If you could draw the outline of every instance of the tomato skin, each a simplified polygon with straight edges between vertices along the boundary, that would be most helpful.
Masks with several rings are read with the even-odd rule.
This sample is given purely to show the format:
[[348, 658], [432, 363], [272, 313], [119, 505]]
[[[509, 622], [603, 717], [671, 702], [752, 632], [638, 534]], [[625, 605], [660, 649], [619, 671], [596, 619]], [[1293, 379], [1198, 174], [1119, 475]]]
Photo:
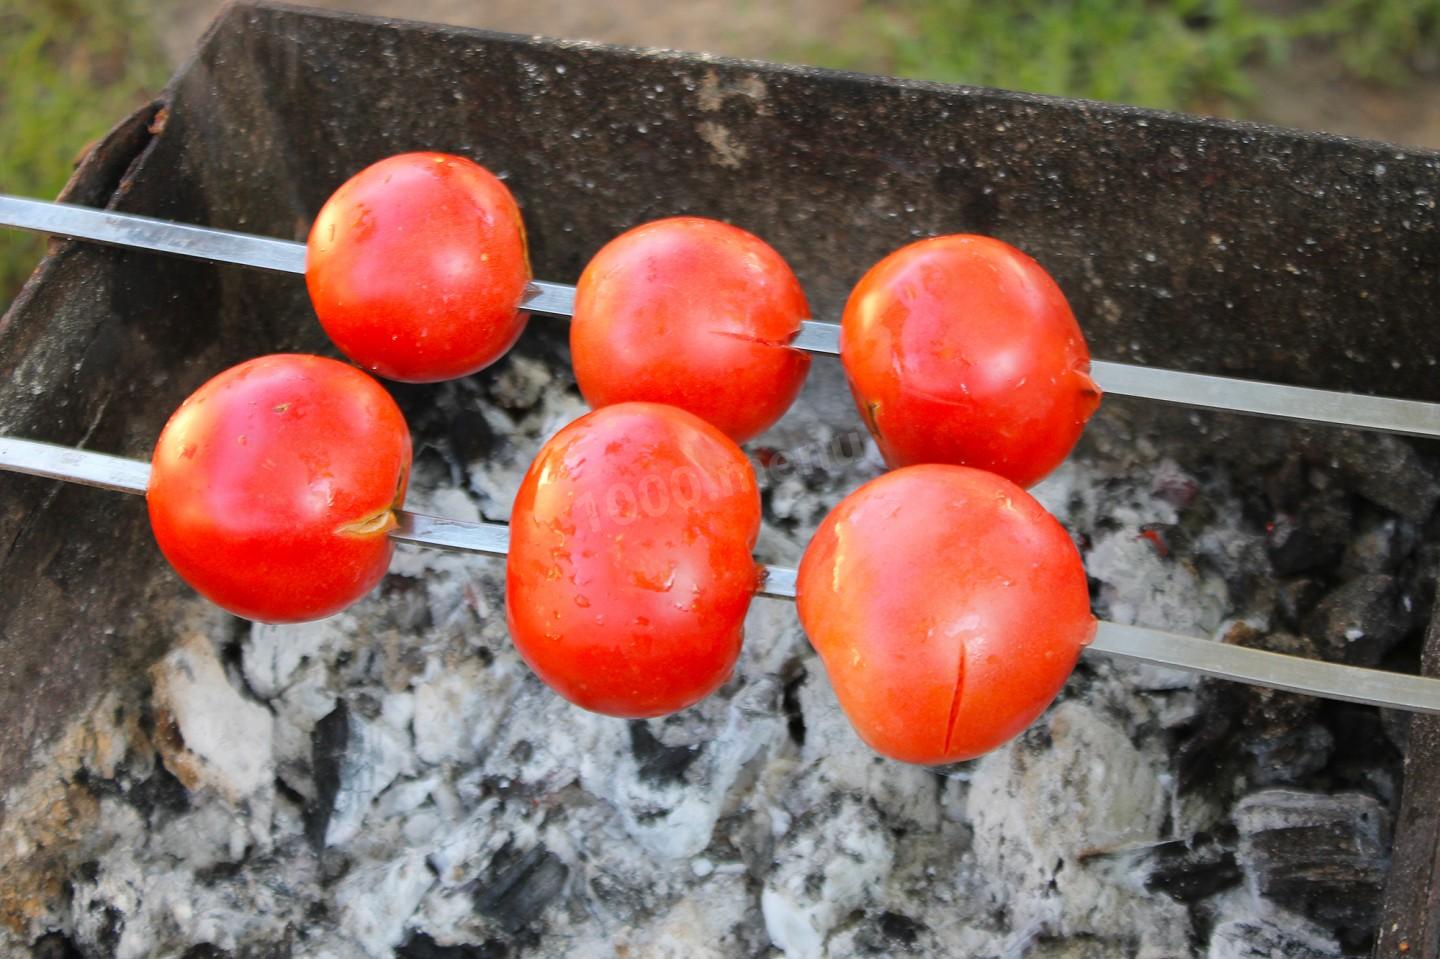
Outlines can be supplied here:
[[826, 517], [806, 551], [798, 572], [797, 605], [801, 622], [825, 666], [840, 703], [859, 735], [877, 752], [908, 763], [935, 764], [965, 760], [992, 750], [1022, 732], [1056, 696], [1097, 627], [1089, 607], [1087, 579], [1077, 550], [1061, 525], [1020, 487], [992, 473], [949, 465], [921, 465], [898, 469], [858, 488]]
[[919, 241], [890, 254], [867, 272], [849, 296], [842, 320], [841, 356], [856, 404], [890, 467], [932, 462], [967, 465], [996, 472], [1026, 487], [1038, 481], [1065, 458], [1100, 402], [1101, 392], [1089, 375], [1090, 353], [1065, 297], [1051, 277], [1034, 260], [1000, 240], [976, 235], [949, 235]]
[[488, 171], [465, 158], [438, 153], [406, 153], [380, 160], [346, 181], [324, 204], [308, 237], [306, 283], [319, 320], [337, 347], [358, 364], [383, 377], [406, 382], [433, 382], [465, 376], [486, 367], [503, 355], [521, 334], [529, 316], [518, 309], [531, 277], [524, 228], [519, 209], [506, 186]]
[[389, 394], [371, 377], [349, 365], [321, 357], [283, 354], [255, 358], [220, 373], [187, 398], [164, 426], [154, 451], [147, 500], [155, 540], [176, 571], [202, 595], [238, 616], [270, 623], [306, 621], [336, 613], [372, 589], [386, 572], [393, 549], [388, 534], [405, 491], [411, 459], [411, 443], [405, 420]]
[[572, 359], [579, 387], [592, 408], [627, 401], [648, 401], [679, 406], [711, 423], [739, 443], [758, 435], [779, 419], [797, 397], [810, 367], [810, 355], [789, 345], [810, 309], [795, 274], [773, 248], [748, 232], [721, 222], [695, 217], [673, 217], [641, 225], [612, 240], [590, 261], [579, 280], [570, 335]]
[[507, 564], [507, 611], [511, 635], [519, 652], [541, 678], [569, 701], [590, 710], [620, 717], [652, 717], [684, 709], [717, 689], [732, 672], [741, 647], [743, 619], [759, 579], [752, 553], [760, 525], [760, 501], [753, 470], [737, 446], [711, 425], [678, 408], [646, 403], [622, 403], [592, 412], [565, 427], [544, 445], [523, 480], [514, 504]]

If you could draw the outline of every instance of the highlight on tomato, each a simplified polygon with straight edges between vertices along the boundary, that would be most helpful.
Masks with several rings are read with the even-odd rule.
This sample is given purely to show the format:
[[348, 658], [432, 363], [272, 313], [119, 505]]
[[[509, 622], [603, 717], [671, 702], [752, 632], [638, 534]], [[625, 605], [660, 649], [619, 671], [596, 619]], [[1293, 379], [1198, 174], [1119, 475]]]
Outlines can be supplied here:
[[520, 210], [506, 186], [486, 169], [463, 157], [426, 151], [392, 156], [367, 167], [346, 181], [321, 208], [308, 237], [306, 280], [313, 305], [322, 326], [340, 351], [364, 368], [386, 378], [408, 382], [435, 382], [472, 374], [499, 359], [521, 335], [529, 316], [519, 308], [532, 278]]
[[1028, 727], [1056, 696], [1096, 629], [1080, 554], [1061, 525], [1019, 486], [992, 473], [951, 465], [919, 465], [893, 471], [860, 487], [827, 515], [805, 553], [798, 572], [797, 607], [802, 625], [821, 658], [840, 704], [859, 736], [880, 754], [909, 763], [938, 764], [974, 758], [1003, 744]]
[[181, 577], [205, 597], [238, 616], [271, 623], [306, 621], [334, 614], [369, 592], [385, 574], [393, 549], [389, 536], [405, 494], [412, 453], [408, 426], [392, 398], [376, 380], [350, 365], [321, 357], [283, 354], [256, 358], [228, 369], [204, 384], [182, 403], [164, 427], [154, 451], [146, 501], [157, 545]]
[[1101, 400], [1101, 391], [1090, 376], [1090, 353], [1067, 300], [1050, 275], [1027, 255], [1000, 240], [976, 235], [949, 235], [918, 241], [887, 256], [864, 275], [849, 297], [842, 319], [841, 357], [858, 410], [891, 468], [925, 462], [965, 465], [996, 472], [1026, 487], [1040, 480], [1066, 457]]
[[511, 635], [519, 653], [541, 678], [570, 702], [590, 710], [621, 717], [652, 717], [684, 709], [713, 692], [731, 675], [741, 648], [743, 619], [759, 581], [752, 553], [760, 527], [761, 506], [754, 472], [741, 450], [718, 429], [679, 408], [647, 403], [623, 403], [602, 408], [569, 424], [544, 445], [523, 479], [512, 512], [506, 582], [506, 606]]
[[779, 419], [798, 395], [810, 367], [810, 355], [790, 345], [810, 311], [798, 279], [780, 255], [761, 239], [737, 227], [700, 217], [673, 217], [641, 225], [612, 240], [590, 261], [579, 280], [570, 335], [572, 360], [580, 391], [594, 408], [625, 401], [647, 401], [679, 406], [712, 424], [738, 443], [758, 435]]

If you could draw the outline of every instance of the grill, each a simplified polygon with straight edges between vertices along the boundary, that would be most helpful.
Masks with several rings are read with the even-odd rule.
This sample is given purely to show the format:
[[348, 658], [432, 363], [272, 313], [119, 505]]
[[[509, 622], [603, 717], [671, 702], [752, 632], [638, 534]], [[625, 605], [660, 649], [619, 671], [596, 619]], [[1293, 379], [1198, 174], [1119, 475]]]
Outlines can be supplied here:
[[[881, 255], [917, 236], [963, 230], [996, 234], [1037, 256], [1070, 295], [1097, 358], [1434, 402], [1437, 156], [1423, 152], [1102, 105], [310, 13], [269, 5], [239, 5], [224, 14], [160, 101], [118, 126], [79, 169], [64, 198], [179, 221], [298, 239], [333, 186], [372, 159], [406, 149], [445, 149], [474, 157], [505, 177], [524, 207], [537, 277], [570, 280], [605, 240], [634, 223], [679, 212], [724, 218], [763, 235], [796, 267], [819, 316], [836, 316], [852, 281]], [[431, 871], [477, 915], [474, 947], [559, 955], [585, 925], [553, 914], [587, 900], [641, 927], [687, 922], [682, 903], [707, 883], [740, 885], [733, 935], [718, 954], [751, 954], [779, 941], [797, 956], [823, 941], [835, 952], [942, 947], [932, 895], [876, 897], [850, 887], [848, 873], [886, 884], [926, 861], [881, 783], [856, 773], [772, 818], [773, 838], [721, 841], [717, 815], [698, 850], [674, 812], [716, 790], [750, 808], [781, 766], [825, 738], [823, 680], [772, 609], [750, 627], [755, 660], [753, 702], [737, 691], [691, 721], [623, 727], [620, 762], [656, 796], [610, 793], [582, 774], [572, 784], [499, 775], [494, 749], [414, 743], [424, 771], [454, 768], [460, 810], [489, 809], [492, 824], [457, 811], [466, 848], [433, 841], [418, 858], [356, 851], [350, 823], [424, 778], [385, 737], [385, 705], [355, 680], [305, 728], [309, 760], [273, 801], [304, 810], [313, 856], [279, 860], [315, 865], [314, 890], [344, 889], [365, 875], [399, 902]], [[1192, 720], [1158, 718], [1177, 780], [1148, 840], [1064, 851], [1070, 869], [1163, 877], [1143, 894], [1179, 903], [1196, 949], [1218, 955], [1246, 940], [1354, 948], [1433, 954], [1429, 902], [1437, 823], [1423, 801], [1438, 747], [1431, 719], [1387, 731], [1366, 710], [1315, 715], [1287, 700], [1198, 686], [1183, 692], [1235, 729], [1207, 744]], [[57, 883], [95, 891], [101, 925], [114, 909], [113, 949], [148, 926], [114, 897], [115, 859], [90, 876], [84, 837], [37, 826], [34, 783], [65, 769], [76, 728], [117, 730], [127, 714], [169, 772], [88, 771], [78, 793], [145, 810], [148, 829], [195, 802], [135, 790], [224, 793], [210, 774], [185, 781], [183, 757], [206, 755], [175, 672], [225, 680], [225, 657], [263, 701], [244, 655], [304, 640], [260, 630], [243, 638], [185, 596], [152, 548], [141, 510], [99, 492], [7, 477], [0, 518], [6, 537], [0, 700], [14, 719], [0, 734], [0, 786], [9, 786], [6, 830], [35, 841], [4, 850], [34, 885], [11, 890], [4, 917], [22, 939], [62, 911]], [[1167, 522], [1143, 547], [1206, 563], [1233, 581], [1218, 613], [1236, 615], [1268, 560], [1307, 635], [1348, 637], [1365, 582], [1427, 611], [1431, 600], [1423, 542], [1437, 493], [1427, 450], [1386, 437], [1294, 429], [1122, 400], [1113, 400], [1075, 468], [1045, 495], [1059, 514], [1100, 490], [1098, 513], [1211, 501], [1260, 523], [1281, 520], [1261, 561], [1213, 515], [1194, 532], [1243, 555], [1186, 545], [1184, 521]], [[4, 433], [144, 457], [170, 409], [218, 368], [260, 352], [325, 349], [294, 278], [76, 244], [57, 245], [0, 326]], [[507, 480], [574, 403], [559, 324], [536, 320], [518, 355], [471, 385], [398, 390], [419, 436], [428, 495], [503, 521]], [[800, 406], [761, 443], [829, 467], [768, 475], [766, 561], [787, 562], [826, 504], [877, 468], [862, 448], [837, 364], [818, 362]], [[1407, 742], [1404, 801], [1374, 779], [1397, 762], [1378, 754], [1366, 780], [1291, 762], [1272, 783], [1256, 777], [1216, 828], [1184, 833], [1186, 792], [1238, 740], [1315, 755], [1308, 729], [1359, 729], [1332, 757]], [[559, 846], [565, 832], [484, 804], [557, 803], [568, 788], [614, 813], [627, 846], [689, 861], [690, 886], [658, 867], [649, 880], [681, 891], [633, 906], [603, 864], [606, 844]], [[1119, 948], [1124, 909], [1089, 929], [1044, 897], [1019, 898], [1030, 879], [1017, 870], [994, 918], [973, 921], [975, 949]], [[1074, 787], [1051, 802], [1085, 799], [1063, 749], [1134, 762], [1098, 715], [1091, 689], [1114, 678], [1083, 676], [1042, 732], [1062, 747], [1027, 738], [1011, 759]], [[423, 637], [452, 628], [447, 614], [486, 620], [485, 585], [422, 562], [424, 576], [455, 577], [456, 608], [406, 620], [408, 576], [351, 625]], [[430, 948], [470, 927], [407, 915], [366, 923], [381, 898], [317, 917], [369, 951]], [[1112, 617], [1132, 603], [1126, 573], [1163, 592], [1097, 520], [1087, 560]], [[990, 864], [1011, 853], [1005, 818], [986, 812], [930, 832]], [[927, 773], [978, 810], [1018, 801], [993, 766]], [[762, 709], [767, 688], [794, 744], [757, 759], [742, 747], [768, 735], [741, 720]], [[1303, 916], [1306, 926], [1223, 905], [1244, 877], [1259, 904]], [[1401, 665], [1420, 654], [1419, 621], [1405, 619], [1382, 654]], [[1165, 955], [1164, 909], [1129, 946]], [[1383, 910], [1374, 901], [1385, 876], [1386, 816], [1398, 823]], [[1403, 557], [1364, 566], [1364, 536]], [[75, 923], [60, 934], [102, 944], [109, 933]], [[1179, 680], [1141, 673], [1160, 703]], [[1102, 792], [1080, 815], [1115, 821]], [[1325, 527], [1325, 502], [1340, 496], [1351, 510]], [[119, 705], [107, 727], [90, 719], [97, 701]], [[1125, 466], [1150, 469], [1150, 487], [1127, 485]], [[264, 819], [247, 792], [241, 818]]]

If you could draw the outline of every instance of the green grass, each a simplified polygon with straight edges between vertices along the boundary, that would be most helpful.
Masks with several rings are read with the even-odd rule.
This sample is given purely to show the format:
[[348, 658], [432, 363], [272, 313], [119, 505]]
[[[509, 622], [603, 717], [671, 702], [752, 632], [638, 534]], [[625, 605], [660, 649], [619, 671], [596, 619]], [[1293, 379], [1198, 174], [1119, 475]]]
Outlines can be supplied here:
[[1330, 44], [1357, 78], [1401, 84], [1412, 75], [1416, 60], [1440, 44], [1440, 0], [1329, 0], [1289, 15], [1263, 12], [1243, 0], [899, 0], [884, 3], [871, 1], [846, 35], [833, 45], [798, 51], [800, 58], [835, 67], [1175, 109], [1213, 102], [1240, 108], [1252, 97], [1251, 72], [1260, 63], [1283, 63], [1295, 41], [1308, 40]]
[[[0, 192], [43, 197], [55, 196], [73, 171], [75, 161], [84, 147], [162, 87], [168, 71], [144, 0], [0, 0], [0, 173]], [[0, 313], [7, 305], [43, 253], [43, 242], [36, 237], [0, 230]]]

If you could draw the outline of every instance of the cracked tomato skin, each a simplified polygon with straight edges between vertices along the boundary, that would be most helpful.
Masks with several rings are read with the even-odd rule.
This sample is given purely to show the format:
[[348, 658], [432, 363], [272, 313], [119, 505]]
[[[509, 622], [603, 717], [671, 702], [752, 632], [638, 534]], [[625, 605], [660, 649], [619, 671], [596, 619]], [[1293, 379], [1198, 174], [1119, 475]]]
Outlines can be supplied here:
[[181, 577], [205, 597], [238, 616], [269, 623], [300, 622], [336, 613], [370, 591], [385, 574], [393, 549], [388, 535], [405, 492], [411, 460], [411, 442], [405, 420], [389, 394], [372, 377], [344, 363], [322, 357], [280, 354], [252, 359], [217, 375], [185, 400], [166, 424], [155, 447], [147, 499], [154, 536], [162, 551]]
[[922, 465], [898, 469], [862, 486], [830, 512], [807, 548], [798, 572], [797, 605], [803, 627], [821, 657], [840, 704], [861, 737], [875, 750], [894, 759], [917, 764], [939, 764], [969, 759], [998, 747], [1024, 730], [1056, 696], [1095, 629], [1081, 557], [1063, 527], [1020, 487], [992, 473], [950, 465]]
[[760, 500], [753, 470], [739, 448], [718, 430], [684, 410], [651, 403], [622, 403], [597, 410], [569, 424], [544, 445], [521, 483], [512, 514], [506, 585], [509, 628], [517, 649], [538, 675], [568, 701], [595, 712], [634, 718], [659, 716], [688, 707], [714, 691], [730, 676], [741, 648], [743, 620], [759, 580], [752, 552], [760, 526]]
[[581, 392], [593, 408], [630, 400], [673, 404], [706, 420], [740, 444], [776, 423], [794, 401], [810, 368], [810, 355], [789, 345], [810, 309], [795, 274], [772, 247], [746, 231], [721, 222], [697, 217], [674, 217], [641, 225], [612, 240], [590, 261], [579, 280], [570, 337], [573, 366]]
[[438, 153], [408, 153], [390, 157], [365, 168], [342, 185], [324, 205], [308, 234], [306, 282], [317, 317], [336, 346], [359, 365], [385, 378], [408, 382], [435, 382], [472, 374], [499, 359], [522, 333], [529, 315], [519, 309], [531, 275], [521, 214], [507, 187], [486, 169], [462, 157]]
[[891, 468], [925, 462], [967, 465], [996, 472], [1025, 487], [1039, 481], [1066, 457], [1100, 402], [1101, 392], [1089, 375], [1090, 357], [1084, 338], [1065, 297], [1051, 277], [1030, 257], [1000, 240], [976, 235], [949, 235], [918, 241], [891, 254], [868, 271], [849, 296], [842, 320], [841, 357], [858, 410]]

